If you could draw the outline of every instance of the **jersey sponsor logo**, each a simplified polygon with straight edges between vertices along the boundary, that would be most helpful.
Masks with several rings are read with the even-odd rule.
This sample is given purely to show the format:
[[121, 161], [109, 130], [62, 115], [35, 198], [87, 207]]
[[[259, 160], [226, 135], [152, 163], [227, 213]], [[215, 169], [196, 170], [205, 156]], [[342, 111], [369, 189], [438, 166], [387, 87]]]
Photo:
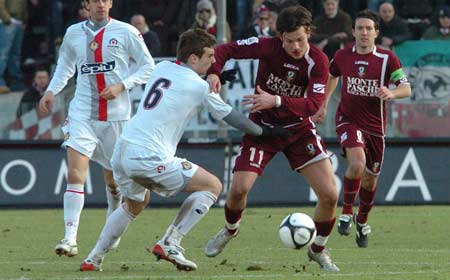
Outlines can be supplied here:
[[188, 170], [192, 169], [192, 164], [190, 162], [186, 161], [185, 161], [181, 163], [182, 167], [184, 170]]
[[316, 93], [324, 94], [325, 92], [325, 85], [323, 84], [318, 84], [314, 83], [313, 86], [313, 92]]
[[302, 97], [302, 96], [304, 92], [304, 87], [293, 84], [288, 81], [287, 81], [276, 76], [272, 73], [271, 73], [268, 78], [266, 82], [266, 87], [267, 85], [268, 89], [277, 94], [281, 96], [298, 97]]
[[377, 79], [365, 79], [358, 77], [347, 77], [347, 86], [346, 90], [348, 94], [363, 96], [376, 96], [377, 89], [379, 88], [379, 80]]
[[299, 67], [289, 63], [284, 63], [283, 67], [295, 70], [297, 70], [297, 71], [301, 69]]
[[259, 42], [259, 39], [256, 37], [251, 37], [246, 39], [240, 40], [238, 40], [236, 41], [238, 45], [242, 46], [243, 45], [251, 45]]
[[82, 65], [81, 68], [81, 74], [88, 75], [96, 74], [100, 73], [104, 73], [112, 71], [115, 69], [115, 61], [109, 61], [111, 62], [95, 63], [87, 63]]
[[118, 40], [114, 38], [111, 38], [109, 41], [108, 45], [106, 46], [109, 47], [118, 47]]

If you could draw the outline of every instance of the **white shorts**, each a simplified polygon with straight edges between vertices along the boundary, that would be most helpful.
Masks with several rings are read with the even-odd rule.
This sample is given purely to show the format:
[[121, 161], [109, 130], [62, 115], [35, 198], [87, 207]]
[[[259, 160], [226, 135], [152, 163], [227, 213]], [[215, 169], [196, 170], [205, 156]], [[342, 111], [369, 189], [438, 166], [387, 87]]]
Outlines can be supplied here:
[[143, 147], [132, 144], [124, 140], [119, 139], [115, 147], [111, 162], [113, 169], [114, 178], [124, 196], [132, 200], [139, 201], [144, 201], [146, 193], [149, 190], [136, 182], [142, 180], [149, 179], [159, 184], [150, 186], [152, 191], [162, 196], [167, 197], [174, 196], [184, 189], [194, 175], [198, 168], [197, 165], [183, 158], [173, 157], [169, 159], [161, 160], [159, 156], [153, 152]]
[[70, 147], [98, 163], [105, 169], [112, 170], [110, 162], [114, 148], [115, 143], [119, 137], [126, 122], [127, 121], [109, 121], [105, 122], [103, 121], [87, 120], [83, 121], [67, 118], [62, 128], [64, 135], [64, 141], [62, 144], [62, 148]]

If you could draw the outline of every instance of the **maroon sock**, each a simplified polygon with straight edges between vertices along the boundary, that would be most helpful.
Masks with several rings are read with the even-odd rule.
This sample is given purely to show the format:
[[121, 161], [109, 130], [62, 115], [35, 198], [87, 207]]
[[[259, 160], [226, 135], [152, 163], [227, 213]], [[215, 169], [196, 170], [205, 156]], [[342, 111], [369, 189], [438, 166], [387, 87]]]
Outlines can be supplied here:
[[359, 207], [357, 218], [357, 222], [361, 224], [365, 224], [366, 223], [368, 219], [368, 215], [374, 203], [375, 194], [376, 192], [376, 187], [372, 192], [367, 190], [363, 188], [361, 188], [359, 192], [359, 198], [360, 202]]
[[[228, 224], [235, 224], [239, 222], [243, 213], [244, 209], [231, 209], [225, 204], [224, 208], [225, 214], [225, 218]], [[233, 235], [234, 234], [235, 234], [238, 229], [237, 228], [235, 229], [228, 229], [228, 232]]]
[[353, 205], [355, 200], [356, 194], [357, 194], [360, 187], [361, 182], [361, 178], [355, 179], [350, 179], [344, 176], [343, 197], [343, 205], [342, 214], [351, 215], [353, 215]]
[[[315, 224], [317, 232], [317, 236], [328, 237], [330, 234], [334, 226], [336, 219], [335, 217], [331, 219], [332, 220], [318, 222], [316, 221], [315, 220]], [[325, 248], [325, 244], [316, 244], [316, 240], [311, 246], [312, 251], [315, 252], [320, 252]]]

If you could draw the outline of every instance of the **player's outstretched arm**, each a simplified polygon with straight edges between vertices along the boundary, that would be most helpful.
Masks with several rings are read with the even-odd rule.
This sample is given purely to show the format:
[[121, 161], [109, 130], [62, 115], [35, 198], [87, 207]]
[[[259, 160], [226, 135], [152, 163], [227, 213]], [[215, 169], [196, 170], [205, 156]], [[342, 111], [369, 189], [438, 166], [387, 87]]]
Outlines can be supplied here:
[[325, 117], [326, 117], [328, 103], [332, 94], [333, 94], [337, 86], [339, 79], [339, 77], [335, 77], [330, 74], [327, 81], [326, 91], [326, 95], [325, 100], [319, 108], [317, 112], [311, 117], [313, 122], [322, 123], [325, 121]]
[[271, 127], [267, 126], [260, 126], [256, 124], [234, 109], [232, 109], [230, 113], [222, 119], [227, 123], [232, 126], [244, 132], [244, 133], [256, 136], [279, 136], [284, 137], [292, 135], [288, 130], [280, 126], [275, 126]]

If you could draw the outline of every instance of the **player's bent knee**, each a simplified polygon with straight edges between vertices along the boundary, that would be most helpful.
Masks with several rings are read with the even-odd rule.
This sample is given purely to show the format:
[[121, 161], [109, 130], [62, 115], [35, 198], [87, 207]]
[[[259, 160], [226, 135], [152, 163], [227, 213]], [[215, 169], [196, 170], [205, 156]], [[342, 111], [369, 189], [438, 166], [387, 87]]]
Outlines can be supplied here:
[[219, 196], [222, 191], [222, 184], [220, 180], [216, 177], [214, 175], [214, 177], [211, 181], [208, 192], [209, 191], [215, 195], [217, 197]]
[[355, 160], [356, 161], [349, 162], [348, 168], [350, 173], [354, 176], [357, 177], [361, 177], [363, 174], [365, 169], [365, 165], [363, 161]]
[[328, 208], [335, 208], [337, 204], [338, 200], [338, 195], [336, 191], [332, 191], [328, 192], [323, 192], [317, 196], [320, 203]]
[[69, 184], [84, 184], [85, 180], [85, 172], [78, 170], [80, 169], [74, 168], [70, 168], [69, 166], [68, 171], [68, 175], [67, 179]]

